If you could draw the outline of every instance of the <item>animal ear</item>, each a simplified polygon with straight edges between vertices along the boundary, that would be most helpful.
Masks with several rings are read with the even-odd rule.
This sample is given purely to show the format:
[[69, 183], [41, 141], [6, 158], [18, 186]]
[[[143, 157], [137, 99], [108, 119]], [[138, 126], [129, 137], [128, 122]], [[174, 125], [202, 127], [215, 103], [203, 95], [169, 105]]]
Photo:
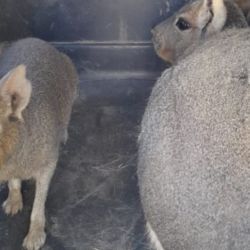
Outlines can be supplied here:
[[225, 24], [227, 19], [227, 10], [225, 5], [224, 0], [203, 0], [202, 5], [201, 5], [198, 17], [198, 27], [201, 29], [206, 29], [206, 33], [212, 33], [216, 32], [221, 31]]
[[224, 3], [224, 0], [200, 0], [202, 1], [197, 1], [190, 5], [180, 16], [182, 18], [190, 24], [191, 28], [195, 31], [198, 29], [200, 32], [209, 33], [220, 31], [224, 26], [226, 22], [227, 16], [227, 12], [226, 7]]
[[26, 78], [26, 69], [25, 65], [20, 65], [8, 72], [0, 81], [0, 95], [7, 104], [11, 109], [11, 111], [10, 118], [14, 119], [23, 120], [22, 116], [22, 112], [27, 106], [30, 100], [32, 89], [30, 81]]

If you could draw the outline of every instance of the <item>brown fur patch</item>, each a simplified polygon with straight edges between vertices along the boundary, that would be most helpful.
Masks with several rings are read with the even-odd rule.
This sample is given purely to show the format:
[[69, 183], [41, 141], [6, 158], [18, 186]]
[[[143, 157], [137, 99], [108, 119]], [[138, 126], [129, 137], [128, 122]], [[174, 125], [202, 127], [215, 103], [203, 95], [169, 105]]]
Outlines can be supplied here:
[[14, 150], [19, 138], [19, 132], [17, 122], [7, 122], [3, 127], [2, 133], [0, 135], [0, 170], [4, 164]]
[[174, 56], [174, 51], [170, 49], [166, 48], [162, 48], [156, 51], [159, 57], [163, 59], [165, 61], [171, 64], [174, 64], [175, 59]]

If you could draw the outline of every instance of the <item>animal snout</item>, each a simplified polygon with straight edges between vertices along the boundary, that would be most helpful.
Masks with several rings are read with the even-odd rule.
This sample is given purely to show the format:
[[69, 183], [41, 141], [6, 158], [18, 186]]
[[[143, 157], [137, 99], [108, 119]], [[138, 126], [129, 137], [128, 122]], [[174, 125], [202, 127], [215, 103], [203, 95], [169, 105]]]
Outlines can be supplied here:
[[164, 34], [155, 28], [151, 30], [152, 35], [152, 40], [154, 47], [155, 50], [158, 56], [162, 59], [168, 63], [172, 64], [174, 60], [174, 50], [171, 48], [165, 45], [164, 38]]

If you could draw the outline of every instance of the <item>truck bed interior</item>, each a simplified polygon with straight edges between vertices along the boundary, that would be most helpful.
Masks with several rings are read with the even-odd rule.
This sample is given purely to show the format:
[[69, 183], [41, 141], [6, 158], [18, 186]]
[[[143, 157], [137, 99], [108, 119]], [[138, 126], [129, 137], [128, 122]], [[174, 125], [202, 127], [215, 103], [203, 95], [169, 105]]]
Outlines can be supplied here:
[[[50, 42], [60, 50], [69, 55], [75, 64], [80, 77], [79, 97], [74, 107], [69, 132], [69, 139], [66, 145], [62, 146], [58, 166], [51, 184], [46, 206], [47, 226], [46, 224], [47, 240], [43, 250], [150, 250], [146, 236], [143, 213], [141, 208], [136, 175], [137, 147], [137, 139], [140, 128], [140, 122], [151, 90], [156, 80], [167, 65], [157, 58], [153, 50], [150, 31], [153, 26], [166, 18], [183, 5], [185, 0], [90, 0], [22, 0], [0, 0], [0, 42], [11, 41], [30, 36], [38, 37]], [[0, 250], [19, 250], [28, 229], [29, 218], [34, 194], [34, 183], [30, 181], [23, 182], [24, 207], [23, 211], [14, 217], [8, 217], [0, 209]], [[7, 198], [7, 186], [3, 183], [0, 187], [0, 204]]]

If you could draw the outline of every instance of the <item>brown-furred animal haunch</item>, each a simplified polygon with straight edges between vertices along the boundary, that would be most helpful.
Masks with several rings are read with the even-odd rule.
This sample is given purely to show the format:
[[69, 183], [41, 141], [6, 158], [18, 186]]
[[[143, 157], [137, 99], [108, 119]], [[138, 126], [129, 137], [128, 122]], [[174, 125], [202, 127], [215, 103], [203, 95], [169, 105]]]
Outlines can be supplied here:
[[44, 244], [46, 236], [44, 231], [45, 223], [45, 215], [44, 211], [48, 188], [56, 166], [58, 158], [60, 144], [67, 139], [67, 129], [70, 119], [72, 106], [77, 94], [78, 77], [74, 67], [69, 58], [44, 41], [33, 38], [27, 38], [13, 43], [3, 49], [0, 59], [0, 174], [0, 182], [8, 181], [9, 193], [7, 200], [3, 204], [4, 211], [8, 214], [13, 215], [22, 210], [23, 204], [21, 190], [21, 180], [35, 179], [36, 188], [35, 195], [30, 221], [29, 231], [22, 245], [28, 250], [38, 250]]

